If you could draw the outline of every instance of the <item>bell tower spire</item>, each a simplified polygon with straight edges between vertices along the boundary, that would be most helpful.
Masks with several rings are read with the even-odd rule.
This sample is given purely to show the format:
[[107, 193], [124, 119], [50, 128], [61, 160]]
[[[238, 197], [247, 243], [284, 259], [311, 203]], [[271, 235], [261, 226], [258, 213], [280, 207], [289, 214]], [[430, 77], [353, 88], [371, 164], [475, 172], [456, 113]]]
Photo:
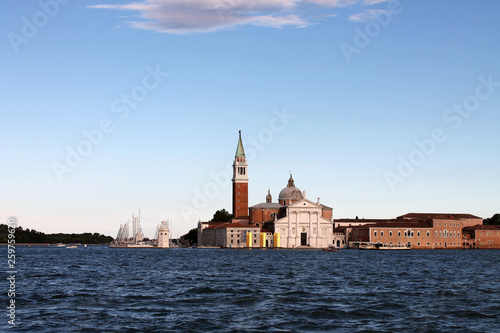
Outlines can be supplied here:
[[239, 131], [239, 138], [234, 160], [233, 165], [233, 201], [232, 199], [233, 217], [236, 218], [244, 217], [248, 216], [248, 180], [249, 180], [247, 172], [248, 166], [242, 142], [241, 135], [241, 131]]
[[270, 192], [270, 188], [269, 187], [268, 192], [266, 196], [266, 203], [272, 203], [272, 196]]

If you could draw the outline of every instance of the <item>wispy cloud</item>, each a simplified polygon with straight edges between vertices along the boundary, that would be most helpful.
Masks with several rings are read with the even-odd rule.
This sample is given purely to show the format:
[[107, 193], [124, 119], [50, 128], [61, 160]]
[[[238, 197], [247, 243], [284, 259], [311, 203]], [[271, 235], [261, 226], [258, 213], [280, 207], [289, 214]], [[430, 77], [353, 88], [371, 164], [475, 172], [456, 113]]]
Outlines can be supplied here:
[[377, 4], [386, 2], [389, 0], [364, 0], [362, 4], [364, 5], [368, 5], [368, 6]]
[[363, 23], [368, 21], [375, 20], [377, 16], [390, 13], [386, 10], [376, 9], [368, 9], [363, 12], [359, 13], [349, 16], [349, 20], [355, 22], [359, 22]]
[[330, 8], [347, 6], [356, 4], [371, 5], [386, 1], [387, 0], [251, 0], [143, 0], [124, 4], [100, 4], [91, 6], [87, 8], [100, 9], [105, 9], [136, 12], [135, 18], [127, 21], [130, 27], [141, 29], [152, 30], [158, 32], [177, 34], [185, 34], [209, 32], [245, 25], [250, 25], [276, 28], [291, 27], [304, 27], [310, 24], [307, 17], [303, 17], [300, 13], [300, 7], [306, 5], [313, 5]]

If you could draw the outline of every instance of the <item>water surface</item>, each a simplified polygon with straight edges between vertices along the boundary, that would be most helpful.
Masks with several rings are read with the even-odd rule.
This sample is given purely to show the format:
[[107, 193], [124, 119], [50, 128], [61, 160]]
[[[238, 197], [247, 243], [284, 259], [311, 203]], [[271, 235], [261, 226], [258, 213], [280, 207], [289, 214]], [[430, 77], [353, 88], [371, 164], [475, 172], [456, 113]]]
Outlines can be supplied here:
[[[207, 249], [117, 249], [90, 246], [73, 249], [49, 247], [18, 248], [17, 259], [18, 272], [16, 284], [17, 324], [13, 331], [56, 332], [160, 332], [168, 331], [263, 332], [329, 331], [342, 332], [500, 332], [500, 250], [443, 250], [377, 251], [345, 250], [338, 252], [324, 252], [316, 250], [229, 250]], [[9, 328], [5, 315], [0, 328]]]

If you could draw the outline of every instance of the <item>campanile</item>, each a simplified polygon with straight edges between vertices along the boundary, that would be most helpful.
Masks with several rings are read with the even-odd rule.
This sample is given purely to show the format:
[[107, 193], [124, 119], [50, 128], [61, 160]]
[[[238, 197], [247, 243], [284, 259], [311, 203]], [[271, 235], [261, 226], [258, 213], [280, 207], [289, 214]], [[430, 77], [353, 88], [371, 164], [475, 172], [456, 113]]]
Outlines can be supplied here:
[[233, 186], [233, 197], [232, 201], [233, 215], [234, 218], [247, 217], [248, 215], [248, 175], [247, 171], [248, 167], [242, 142], [241, 137], [241, 131], [239, 131], [239, 138], [236, 152], [235, 157], [233, 164], [233, 176], [232, 180]]

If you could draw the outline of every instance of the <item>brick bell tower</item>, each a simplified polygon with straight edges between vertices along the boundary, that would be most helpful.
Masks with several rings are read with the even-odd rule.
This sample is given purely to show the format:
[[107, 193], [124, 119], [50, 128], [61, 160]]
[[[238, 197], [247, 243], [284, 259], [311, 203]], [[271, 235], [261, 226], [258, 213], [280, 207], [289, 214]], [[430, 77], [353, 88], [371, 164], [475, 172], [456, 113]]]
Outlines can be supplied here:
[[232, 199], [233, 217], [235, 218], [248, 217], [248, 180], [249, 180], [247, 172], [248, 166], [245, 155], [241, 138], [241, 131], [239, 131], [239, 139], [236, 152], [235, 157], [233, 164], [233, 176], [232, 180], [233, 184], [233, 201]]

